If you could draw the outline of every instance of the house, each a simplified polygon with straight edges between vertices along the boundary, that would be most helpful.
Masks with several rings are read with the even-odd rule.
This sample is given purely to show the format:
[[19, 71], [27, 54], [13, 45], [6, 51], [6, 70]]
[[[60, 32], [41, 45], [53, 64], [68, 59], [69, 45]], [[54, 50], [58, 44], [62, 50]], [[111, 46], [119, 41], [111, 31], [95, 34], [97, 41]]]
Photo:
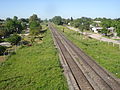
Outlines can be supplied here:
[[67, 24], [70, 25], [70, 23]]
[[111, 27], [107, 28], [109, 33], [108, 34], [109, 36], [113, 36], [116, 37], [117, 35], [116, 31], [115, 33], [115, 28], [114, 27]]
[[114, 27], [107, 28], [109, 31], [113, 33], [115, 29]]
[[100, 32], [103, 28], [101, 27], [94, 27], [93, 26], [92, 31], [96, 33]]

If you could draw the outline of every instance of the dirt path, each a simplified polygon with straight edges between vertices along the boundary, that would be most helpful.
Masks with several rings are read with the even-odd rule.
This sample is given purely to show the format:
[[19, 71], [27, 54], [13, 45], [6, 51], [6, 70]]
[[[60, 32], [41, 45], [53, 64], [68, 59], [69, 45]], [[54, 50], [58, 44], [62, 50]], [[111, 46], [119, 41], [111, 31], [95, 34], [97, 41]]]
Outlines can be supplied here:
[[[83, 34], [85, 35], [85, 34], [90, 37], [101, 41], [107, 42], [111, 42], [115, 44], [120, 44], [120, 42], [118, 41], [106, 38], [99, 34], [92, 33], [86, 32], [88, 33], [84, 32]], [[65, 26], [68, 28], [72, 30], [76, 31], [80, 33], [81, 33], [83, 32], [79, 31], [79, 29], [69, 26]]]
[[5, 61], [4, 56], [0, 56], [0, 63]]

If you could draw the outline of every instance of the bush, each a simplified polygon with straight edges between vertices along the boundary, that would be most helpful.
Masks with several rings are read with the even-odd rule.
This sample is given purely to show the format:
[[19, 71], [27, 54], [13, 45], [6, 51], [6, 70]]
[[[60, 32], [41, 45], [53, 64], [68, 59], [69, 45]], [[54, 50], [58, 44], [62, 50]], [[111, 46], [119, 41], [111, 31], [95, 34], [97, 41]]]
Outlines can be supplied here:
[[16, 45], [21, 39], [22, 38], [18, 35], [16, 34], [14, 34], [8, 38], [7, 39], [6, 41], [10, 42], [12, 45]]
[[6, 48], [7, 47], [1, 46], [0, 47], [0, 55], [1, 55], [5, 52]]

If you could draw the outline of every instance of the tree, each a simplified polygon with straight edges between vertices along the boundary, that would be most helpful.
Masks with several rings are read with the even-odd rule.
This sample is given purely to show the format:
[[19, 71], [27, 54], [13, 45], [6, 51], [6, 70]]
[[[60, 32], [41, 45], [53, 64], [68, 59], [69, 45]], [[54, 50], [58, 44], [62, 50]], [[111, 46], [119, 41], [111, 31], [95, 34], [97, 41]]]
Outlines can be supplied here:
[[37, 27], [31, 28], [30, 34], [35, 36], [40, 34], [40, 32], [42, 28], [43, 27], [39, 26]]
[[17, 15], [16, 17], [15, 15], [13, 18], [13, 21], [15, 21], [15, 23], [18, 19]]
[[48, 23], [47, 17], [44, 21], [46, 23]]
[[30, 15], [29, 22], [36, 21], [40, 22], [40, 18], [37, 18], [39, 17], [35, 14], [34, 13], [31, 17]]
[[36, 21], [32, 21], [30, 24], [30, 34], [33, 35], [38, 35], [40, 32], [42, 28], [40, 24], [41, 23], [39, 23]]
[[113, 21], [109, 20], [105, 19], [107, 20], [103, 20], [101, 24], [102, 27], [104, 27], [108, 28], [112, 26], [112, 24], [111, 26], [112, 22]]
[[56, 16], [52, 18], [52, 22], [58, 25], [62, 25], [63, 24], [62, 19], [60, 16]]
[[78, 27], [81, 32], [83, 33], [84, 29], [84, 27], [85, 26], [81, 25]]
[[30, 21], [30, 28], [39, 27], [40, 23], [36, 21], [32, 21], [31, 23]]
[[71, 21], [73, 21], [73, 18], [71, 16]]
[[15, 30], [15, 24], [13, 20], [9, 18], [7, 18], [5, 23], [5, 27], [8, 33], [8, 34], [12, 34]]
[[27, 29], [27, 24], [25, 22], [21, 22], [21, 25], [23, 30], [26, 29]]
[[36, 16], [38, 15], [33, 14], [33, 16], [31, 16], [29, 20], [31, 21], [29, 21], [30, 29], [30, 34], [34, 36], [34, 35], [38, 35], [40, 32], [42, 28], [40, 24], [40, 19]]
[[76, 28], [78, 28], [82, 22], [81, 21], [80, 19], [75, 19], [75, 20], [71, 22], [71, 25]]
[[108, 28], [107, 30], [104, 26], [103, 29], [102, 28], [101, 33], [105, 35], [106, 37], [108, 33]]
[[21, 23], [15, 15], [13, 19], [7, 18], [5, 23], [5, 27], [8, 33], [8, 35], [15, 33], [20, 33], [22, 31], [22, 27]]
[[90, 28], [90, 24], [92, 23], [92, 19], [91, 18], [83, 17], [81, 18], [79, 18], [72, 21], [71, 24], [72, 26], [78, 28], [83, 31], [84, 30], [89, 30]]
[[18, 20], [21, 22], [28, 23], [29, 23], [29, 19], [27, 18], [28, 19], [22, 18]]
[[67, 24], [71, 22], [72, 21], [68, 18], [69, 19], [64, 19], [63, 17], [62, 22], [62, 24]]
[[27, 24], [29, 23], [29, 19], [22, 18], [20, 19], [19, 20], [20, 24], [21, 22], [21, 26], [23, 30], [27, 29]]
[[14, 32], [19, 33], [21, 33], [22, 29], [22, 26], [20, 21], [19, 21], [17, 16], [14, 16], [13, 19], [15, 29]]
[[120, 22], [117, 22], [116, 33], [117, 31], [117, 36], [119, 36], [120, 38]]

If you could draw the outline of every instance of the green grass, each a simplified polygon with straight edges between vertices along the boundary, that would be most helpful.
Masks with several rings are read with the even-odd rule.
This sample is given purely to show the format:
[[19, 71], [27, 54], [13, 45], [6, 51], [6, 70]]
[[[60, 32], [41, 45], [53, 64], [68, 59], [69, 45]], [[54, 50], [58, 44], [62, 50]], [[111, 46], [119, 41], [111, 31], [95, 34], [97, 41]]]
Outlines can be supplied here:
[[[109, 46], [108, 43], [104, 42], [101, 42], [97, 40], [89, 38], [86, 38], [85, 36], [77, 34], [76, 32], [71, 30], [67, 28], [66, 27], [64, 34], [69, 39], [84, 51], [90, 56], [98, 63], [103, 67], [109, 71], [109, 72], [113, 73], [116, 77], [120, 78], [120, 51], [118, 45], [114, 45], [116, 46], [114, 48], [111, 43]], [[58, 29], [62, 31], [63, 27], [64, 26], [56, 26]]]
[[16, 54], [11, 56], [8, 60], [3, 63], [0, 63], [0, 90], [37, 90], [68, 90], [67, 83], [65, 78], [62, 72], [63, 72], [62, 68], [60, 68], [60, 64], [59, 59], [57, 52], [57, 51], [54, 47], [54, 46], [50, 31], [48, 30], [45, 34], [44, 38], [43, 39], [43, 43], [41, 44], [36, 44], [30, 47], [25, 47], [18, 49]]

